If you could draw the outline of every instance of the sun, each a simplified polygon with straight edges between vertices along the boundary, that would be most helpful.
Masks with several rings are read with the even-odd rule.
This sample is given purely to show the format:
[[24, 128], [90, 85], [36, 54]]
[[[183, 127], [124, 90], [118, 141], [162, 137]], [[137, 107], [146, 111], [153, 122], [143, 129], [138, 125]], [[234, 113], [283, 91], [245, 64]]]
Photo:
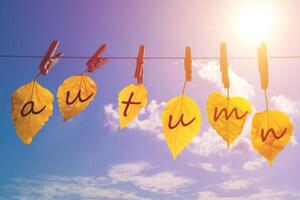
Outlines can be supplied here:
[[273, 11], [271, 6], [258, 4], [259, 5], [247, 5], [240, 9], [240, 12], [238, 17], [237, 20], [236, 32], [238, 37], [244, 41], [251, 42], [258, 42], [265, 41], [269, 38], [274, 27], [275, 20], [274, 11]]

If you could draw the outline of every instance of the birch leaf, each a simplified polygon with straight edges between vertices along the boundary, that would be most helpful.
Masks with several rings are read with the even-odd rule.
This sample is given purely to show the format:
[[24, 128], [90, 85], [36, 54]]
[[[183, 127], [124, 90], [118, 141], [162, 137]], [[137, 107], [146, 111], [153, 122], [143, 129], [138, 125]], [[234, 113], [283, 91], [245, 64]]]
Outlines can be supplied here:
[[143, 84], [139, 84], [135, 85], [131, 84], [123, 89], [119, 94], [118, 103], [119, 107], [120, 123], [120, 128], [123, 128], [135, 119], [141, 109], [147, 105], [147, 91]]
[[18, 135], [25, 144], [30, 144], [33, 138], [44, 125], [48, 120], [52, 113], [53, 107], [53, 96], [51, 92], [45, 88], [41, 86], [38, 82], [34, 81], [24, 85], [19, 88], [12, 94], [11, 101], [12, 108], [11, 109], [11, 116], [13, 120], [16, 131]]
[[201, 123], [201, 113], [195, 101], [187, 96], [177, 96], [169, 101], [166, 106], [162, 114], [163, 131], [165, 138], [174, 160], [175, 160], [178, 155], [187, 145], [193, 138], [193, 137], [197, 135], [200, 129]]
[[288, 116], [284, 113], [280, 111], [274, 110], [266, 110], [268, 111], [260, 112], [255, 114], [252, 121], [251, 138], [253, 147], [257, 151], [264, 157], [268, 160], [268, 161], [271, 166], [273, 160], [284, 148], [290, 141], [292, 135], [293, 129], [293, 125], [291, 121]]
[[234, 142], [236, 138], [240, 135], [244, 126], [246, 119], [251, 112], [252, 108], [251, 104], [246, 100], [240, 97], [233, 97], [228, 99], [228, 97], [222, 94], [218, 93], [212, 93], [208, 98], [206, 107], [207, 111], [208, 118], [211, 125], [227, 144], [228, 146]]
[[57, 93], [57, 96], [59, 104], [60, 111], [63, 117], [63, 120], [66, 121], [82, 112], [90, 103], [94, 98], [96, 94], [97, 90], [97, 86], [95, 82], [89, 77], [83, 74], [80, 75], [72, 76], [66, 79], [60, 86]]

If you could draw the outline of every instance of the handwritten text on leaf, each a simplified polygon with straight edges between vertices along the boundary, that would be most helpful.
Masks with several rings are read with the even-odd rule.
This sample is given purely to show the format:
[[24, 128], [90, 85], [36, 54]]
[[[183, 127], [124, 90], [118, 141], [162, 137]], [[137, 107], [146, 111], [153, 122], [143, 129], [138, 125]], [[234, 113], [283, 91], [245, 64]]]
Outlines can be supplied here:
[[63, 82], [59, 88], [57, 94], [60, 110], [62, 114], [64, 121], [65, 121], [77, 115], [85, 109], [94, 98], [96, 94], [97, 90], [97, 86], [95, 82], [89, 77], [83, 74], [79, 75], [78, 75], [70, 77]]
[[166, 139], [166, 141], [174, 159], [178, 156], [178, 155], [186, 146], [192, 139], [192, 138], [198, 134], [201, 124], [201, 114], [199, 109], [197, 105], [191, 98], [184, 96], [177, 96], [169, 101], [166, 106], [162, 114], [163, 131]]
[[251, 138], [253, 146], [260, 154], [268, 160], [271, 165], [273, 160], [277, 155], [278, 155], [289, 142], [292, 135], [293, 129], [293, 125], [291, 121], [288, 116], [284, 113], [280, 111], [274, 110], [266, 110], [268, 111], [260, 112], [255, 114], [252, 121]]
[[141, 84], [133, 85], [133, 84], [124, 88], [119, 94], [118, 103], [119, 107], [120, 121], [120, 128], [123, 128], [128, 124], [133, 121], [140, 111], [141, 109], [147, 105], [147, 91], [145, 87]]
[[35, 81], [34, 81], [22, 86], [13, 93], [11, 99], [12, 107], [11, 114], [14, 124], [17, 133], [22, 140], [26, 144], [31, 144], [32, 139], [43, 126], [44, 124], [52, 114], [53, 107], [52, 102], [53, 104], [53, 96], [50, 91], [44, 88], [39, 84]]
[[245, 123], [246, 119], [252, 110], [251, 105], [248, 101], [240, 97], [235, 97], [229, 98], [219, 93], [213, 93], [208, 97], [207, 104], [207, 113], [209, 121], [212, 126], [223, 139], [227, 142], [228, 146], [233, 143], [236, 138], [241, 134], [243, 127]]

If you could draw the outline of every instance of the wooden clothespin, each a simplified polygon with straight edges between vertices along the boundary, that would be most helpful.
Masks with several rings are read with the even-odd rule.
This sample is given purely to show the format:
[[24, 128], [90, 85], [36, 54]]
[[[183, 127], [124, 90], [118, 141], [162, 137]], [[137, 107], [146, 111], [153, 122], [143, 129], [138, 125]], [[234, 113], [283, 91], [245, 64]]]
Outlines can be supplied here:
[[228, 74], [228, 68], [229, 64], [228, 63], [227, 56], [226, 43], [221, 43], [220, 54], [220, 70], [222, 74], [222, 80], [224, 88], [228, 89], [230, 86], [230, 82]]
[[186, 47], [185, 50], [185, 57], [184, 61], [185, 73], [186, 77], [185, 75], [185, 81], [191, 81], [192, 79], [192, 64], [191, 49], [190, 47]]
[[145, 52], [144, 45], [140, 45], [137, 59], [136, 64], [135, 73], [135, 77], [137, 80], [137, 84], [142, 84], [143, 82], [143, 74], [144, 60], [144, 56]]
[[268, 87], [269, 81], [268, 68], [267, 51], [266, 44], [262, 42], [260, 48], [258, 48], [258, 52], [259, 68], [261, 83], [261, 88], [263, 89], [267, 89]]
[[108, 59], [109, 58], [103, 58], [102, 55], [107, 47], [107, 46], [108, 45], [105, 44], [101, 45], [98, 49], [93, 55], [87, 62], [87, 71], [91, 73], [98, 69], [99, 68], [106, 63], [107, 63]]
[[52, 68], [58, 61], [63, 55], [63, 53], [59, 53], [55, 54], [58, 46], [59, 45], [59, 41], [55, 40], [53, 40], [48, 50], [44, 56], [39, 66], [40, 72], [43, 75], [47, 75], [48, 73]]

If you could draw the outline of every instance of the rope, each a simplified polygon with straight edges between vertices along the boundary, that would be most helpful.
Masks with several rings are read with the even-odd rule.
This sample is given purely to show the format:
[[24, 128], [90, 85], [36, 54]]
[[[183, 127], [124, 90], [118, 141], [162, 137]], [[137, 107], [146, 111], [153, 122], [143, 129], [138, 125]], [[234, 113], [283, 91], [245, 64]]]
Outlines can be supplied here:
[[[24, 55], [2, 54], [1, 53], [0, 58], [16, 58], [35, 59], [39, 59], [43, 58], [43, 56], [37, 55]], [[144, 57], [144, 60], [180, 60], [185, 58], [186, 57], [170, 56], [152, 56], [150, 57]], [[105, 59], [124, 60], [128, 60], [137, 59], [137, 57], [133, 56], [111, 56], [107, 57], [102, 57]], [[269, 56], [268, 59], [300, 59], [300, 56]], [[237, 60], [242, 60], [257, 59], [257, 57], [253, 56], [241, 56], [237, 57], [228, 57], [228, 59]], [[215, 56], [205, 56], [203, 57], [192, 57], [192, 59], [197, 60], [219, 59], [221, 57]], [[91, 57], [89, 56], [64, 56], [60, 59], [88, 59]]]

